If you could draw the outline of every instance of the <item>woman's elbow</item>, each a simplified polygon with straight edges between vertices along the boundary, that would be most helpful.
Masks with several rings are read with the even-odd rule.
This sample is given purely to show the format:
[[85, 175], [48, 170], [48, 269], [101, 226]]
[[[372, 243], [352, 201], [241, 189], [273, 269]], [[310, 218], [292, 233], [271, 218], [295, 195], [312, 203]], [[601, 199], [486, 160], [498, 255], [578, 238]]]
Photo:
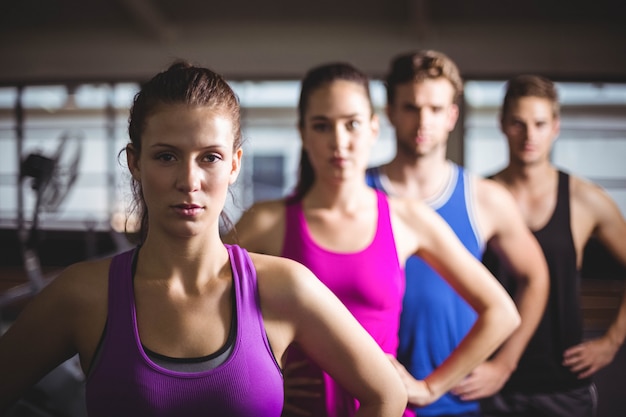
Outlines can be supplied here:
[[392, 375], [382, 375], [377, 381], [378, 386], [375, 392], [371, 392], [369, 398], [363, 398], [360, 402], [360, 408], [375, 411], [373, 415], [396, 416], [402, 416], [408, 404], [408, 395], [407, 390], [398, 373], [394, 370]]
[[370, 405], [362, 403], [361, 404], [360, 408], [366, 409], [377, 410], [373, 415], [393, 416], [401, 417], [408, 406], [408, 396], [405, 387], [402, 385], [398, 387], [387, 387], [385, 394], [380, 397], [375, 401], [371, 402]]

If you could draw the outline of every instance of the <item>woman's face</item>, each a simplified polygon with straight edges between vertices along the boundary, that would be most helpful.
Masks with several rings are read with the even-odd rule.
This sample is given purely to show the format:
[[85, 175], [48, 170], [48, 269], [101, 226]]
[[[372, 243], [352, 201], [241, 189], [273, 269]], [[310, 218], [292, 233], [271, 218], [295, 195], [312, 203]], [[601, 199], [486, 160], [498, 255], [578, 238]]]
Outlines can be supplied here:
[[379, 128], [377, 116], [372, 115], [370, 103], [364, 89], [361, 85], [350, 81], [338, 80], [320, 87], [312, 92], [308, 98], [303, 124], [300, 130], [304, 149], [306, 150], [317, 180], [330, 181], [336, 183], [352, 178], [362, 180], [369, 160], [370, 150], [378, 134]]
[[142, 138], [142, 150], [140, 155], [135, 154], [131, 146], [127, 152], [129, 167], [135, 180], [140, 181], [149, 215], [149, 233], [161, 232], [182, 237], [191, 237], [212, 228], [218, 231], [220, 214], [224, 206], [229, 187], [236, 179], [240, 168], [242, 149], [233, 149], [234, 138], [232, 121], [228, 116], [212, 108], [181, 105], [162, 105], [147, 118]]

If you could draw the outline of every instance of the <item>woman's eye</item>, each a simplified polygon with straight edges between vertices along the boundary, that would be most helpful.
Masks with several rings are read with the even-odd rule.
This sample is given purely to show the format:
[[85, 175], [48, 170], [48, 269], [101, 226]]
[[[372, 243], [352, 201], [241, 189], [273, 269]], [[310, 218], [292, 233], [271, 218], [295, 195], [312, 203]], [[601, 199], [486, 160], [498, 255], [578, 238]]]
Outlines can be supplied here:
[[312, 125], [312, 129], [317, 132], [325, 132], [329, 130], [329, 128], [328, 124], [324, 123], [315, 123]]
[[157, 159], [164, 162], [170, 162], [174, 160], [175, 159], [174, 155], [173, 155], [169, 153], [161, 153], [157, 155], [156, 158]]
[[216, 162], [222, 159], [219, 155], [213, 154], [209, 154], [204, 157], [204, 159], [205, 161], [210, 162]]

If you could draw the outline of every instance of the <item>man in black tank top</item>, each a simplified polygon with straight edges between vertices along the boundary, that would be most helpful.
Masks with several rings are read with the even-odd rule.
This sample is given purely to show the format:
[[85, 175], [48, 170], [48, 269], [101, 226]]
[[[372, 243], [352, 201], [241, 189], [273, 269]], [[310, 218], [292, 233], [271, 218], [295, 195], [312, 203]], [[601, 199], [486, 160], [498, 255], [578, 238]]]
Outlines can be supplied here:
[[[500, 393], [482, 402], [485, 417], [506, 416], [594, 417], [597, 409], [597, 395], [590, 376], [612, 361], [626, 337], [626, 295], [623, 299], [618, 315], [603, 336], [593, 340], [583, 341], [583, 326], [580, 302], [580, 272], [584, 247], [592, 236], [597, 238], [622, 264], [626, 265], [626, 222], [615, 202], [600, 188], [582, 179], [558, 170], [550, 161], [550, 154], [553, 143], [559, 133], [559, 106], [556, 88], [551, 81], [539, 76], [525, 75], [509, 80], [501, 114], [501, 128], [509, 143], [509, 166], [491, 177], [509, 189], [518, 203], [529, 227], [541, 245], [550, 271], [550, 295], [545, 313], [516, 370]], [[514, 283], [501, 271], [496, 254], [487, 252], [483, 261], [510, 291]]]

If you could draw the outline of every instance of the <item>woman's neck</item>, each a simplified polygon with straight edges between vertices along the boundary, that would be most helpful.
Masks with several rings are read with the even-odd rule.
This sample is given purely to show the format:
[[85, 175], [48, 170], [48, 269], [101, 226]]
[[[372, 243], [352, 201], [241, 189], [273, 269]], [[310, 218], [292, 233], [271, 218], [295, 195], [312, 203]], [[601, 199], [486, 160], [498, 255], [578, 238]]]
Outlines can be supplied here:
[[186, 239], [160, 238], [157, 234], [149, 235], [139, 251], [138, 270], [145, 271], [147, 276], [163, 279], [170, 279], [179, 276], [185, 279], [195, 280], [204, 277], [217, 276], [228, 261], [228, 253], [219, 237], [213, 238], [202, 236]]
[[373, 194], [373, 190], [367, 186], [364, 179], [360, 182], [352, 181], [346, 181], [339, 184], [330, 184], [318, 182], [314, 183], [303, 199], [303, 206], [310, 209], [317, 208], [335, 209], [349, 212], [358, 209], [364, 202], [369, 200]]

